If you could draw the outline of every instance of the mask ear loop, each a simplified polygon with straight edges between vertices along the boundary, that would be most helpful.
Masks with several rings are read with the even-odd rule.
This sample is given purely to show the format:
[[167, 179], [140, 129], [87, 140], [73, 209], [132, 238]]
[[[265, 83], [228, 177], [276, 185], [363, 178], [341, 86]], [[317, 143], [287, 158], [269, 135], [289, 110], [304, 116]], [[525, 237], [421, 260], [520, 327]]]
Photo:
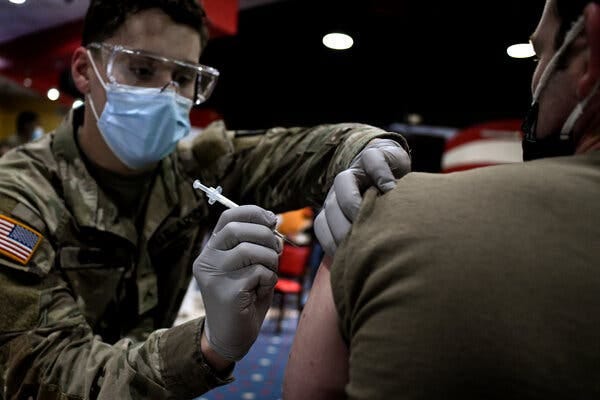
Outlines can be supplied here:
[[[98, 69], [91, 53], [89, 49], [86, 49], [87, 53], [90, 60], [90, 63], [92, 67], [97, 78], [100, 82], [106, 93], [107, 89], [107, 86], [101, 77], [99, 73]], [[86, 97], [88, 98], [92, 112], [93, 113], [96, 120], [97, 122], [99, 119], [99, 117], [95, 107], [94, 103], [90, 94], [89, 93]]]
[[561, 130], [561, 140], [567, 140], [574, 126], [577, 121], [582, 115], [587, 105], [591, 99], [595, 96], [597, 92], [600, 87], [600, 80], [598, 80], [593, 87], [590, 93], [582, 102], [578, 103], [576, 107], [573, 111], [569, 117], [565, 122]]
[[542, 75], [534, 92], [532, 105], [537, 102], [543, 90], [546, 86], [551, 76], [555, 69], [558, 62], [571, 44], [583, 30], [585, 25], [585, 19], [582, 14], [566, 35], [562, 45], [557, 51], [546, 67]]

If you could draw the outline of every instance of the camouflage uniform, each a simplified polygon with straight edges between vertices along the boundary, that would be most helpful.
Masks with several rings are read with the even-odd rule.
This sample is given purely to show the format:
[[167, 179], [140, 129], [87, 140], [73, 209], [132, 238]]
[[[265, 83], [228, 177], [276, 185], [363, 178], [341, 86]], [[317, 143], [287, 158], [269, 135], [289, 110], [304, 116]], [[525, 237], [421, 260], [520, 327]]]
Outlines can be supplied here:
[[217, 218], [222, 209], [209, 208], [201, 193], [191, 188], [195, 177], [212, 186], [220, 184], [227, 196], [241, 204], [255, 203], [276, 212], [320, 203], [333, 179], [372, 138], [379, 137], [403, 138], [369, 126], [349, 124], [287, 129], [277, 128], [262, 132], [228, 132], [222, 123], [213, 124], [189, 146], [182, 148], [161, 162], [145, 204], [143, 224], [139, 224], [123, 214], [92, 178], [81, 158], [75, 141], [73, 115], [69, 116], [57, 131], [7, 154], [0, 161], [0, 217], [30, 232], [39, 232], [39, 240], [28, 262], [10, 257], [10, 252], [0, 250], [0, 381], [4, 398], [73, 399], [89, 398], [132, 399], [190, 398], [232, 380], [230, 371], [218, 377], [204, 361], [199, 347], [204, 319], [199, 319], [171, 328], [192, 274], [192, 263], [200, 249], [200, 240]]

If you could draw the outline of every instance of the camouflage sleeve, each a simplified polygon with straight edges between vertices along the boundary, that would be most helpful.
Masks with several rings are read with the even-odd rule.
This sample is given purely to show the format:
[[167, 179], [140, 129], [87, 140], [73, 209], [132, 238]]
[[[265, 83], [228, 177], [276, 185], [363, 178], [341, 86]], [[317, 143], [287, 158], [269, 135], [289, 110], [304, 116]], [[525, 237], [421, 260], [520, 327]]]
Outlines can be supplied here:
[[224, 194], [242, 204], [254, 203], [278, 212], [308, 206], [320, 206], [336, 175], [349, 166], [354, 157], [373, 139], [382, 137], [394, 139], [408, 150], [405, 139], [399, 134], [384, 131], [378, 128], [366, 125], [350, 123], [317, 126], [310, 128], [275, 128], [264, 131], [239, 132], [227, 131], [223, 123], [219, 121], [206, 128], [193, 143], [188, 152], [197, 164], [196, 174], [210, 184], [223, 186]]
[[93, 333], [67, 284], [58, 273], [49, 267], [54, 257], [54, 253], [46, 238], [41, 243], [27, 264], [22, 265], [2, 255], [0, 259], [0, 366], [1, 399], [150, 399], [193, 398], [214, 387], [230, 382], [230, 371], [225, 371], [225, 378], [216, 375], [204, 361], [200, 348], [203, 320], [199, 319], [172, 328], [155, 331], [142, 343], [125, 337], [115, 344], [109, 344]]

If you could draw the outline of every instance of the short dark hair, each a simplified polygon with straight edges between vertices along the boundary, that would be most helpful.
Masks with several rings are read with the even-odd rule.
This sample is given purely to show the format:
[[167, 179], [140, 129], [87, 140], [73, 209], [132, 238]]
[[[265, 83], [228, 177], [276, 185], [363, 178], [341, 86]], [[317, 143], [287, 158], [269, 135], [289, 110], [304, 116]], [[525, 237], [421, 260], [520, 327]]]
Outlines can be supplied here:
[[206, 46], [208, 35], [205, 19], [205, 12], [196, 0], [91, 0], [84, 22], [82, 45], [86, 46], [93, 42], [101, 42], [112, 36], [124, 23], [128, 17], [145, 10], [155, 8], [159, 9], [169, 16], [175, 23], [186, 25], [198, 32], [202, 48]]
[[22, 132], [25, 127], [29, 124], [37, 122], [39, 118], [38, 114], [32, 111], [22, 111], [17, 115], [16, 122], [16, 126], [17, 132]]
[[600, 0], [556, 0], [556, 7], [557, 13], [560, 19], [560, 25], [559, 30], [555, 39], [555, 46], [557, 49], [561, 46], [565, 39], [566, 34], [572, 26], [583, 13], [584, 9], [591, 2], [600, 3]]

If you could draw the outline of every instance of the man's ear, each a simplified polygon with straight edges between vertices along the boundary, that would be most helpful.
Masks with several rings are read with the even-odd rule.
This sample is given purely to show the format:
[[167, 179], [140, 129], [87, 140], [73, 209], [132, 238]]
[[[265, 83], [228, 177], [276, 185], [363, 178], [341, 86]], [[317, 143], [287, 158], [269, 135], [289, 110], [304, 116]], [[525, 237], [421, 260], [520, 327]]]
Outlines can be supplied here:
[[83, 47], [78, 47], [73, 54], [71, 64], [71, 71], [74, 83], [77, 88], [81, 93], [85, 95], [89, 93], [90, 89], [90, 84], [89, 86], [90, 79], [89, 75], [90, 71], [90, 65], [87, 50]]
[[600, 4], [593, 2], [585, 8], [585, 33], [589, 49], [589, 57], [586, 71], [582, 76], [578, 83], [578, 95], [581, 100], [587, 97], [600, 78]]

